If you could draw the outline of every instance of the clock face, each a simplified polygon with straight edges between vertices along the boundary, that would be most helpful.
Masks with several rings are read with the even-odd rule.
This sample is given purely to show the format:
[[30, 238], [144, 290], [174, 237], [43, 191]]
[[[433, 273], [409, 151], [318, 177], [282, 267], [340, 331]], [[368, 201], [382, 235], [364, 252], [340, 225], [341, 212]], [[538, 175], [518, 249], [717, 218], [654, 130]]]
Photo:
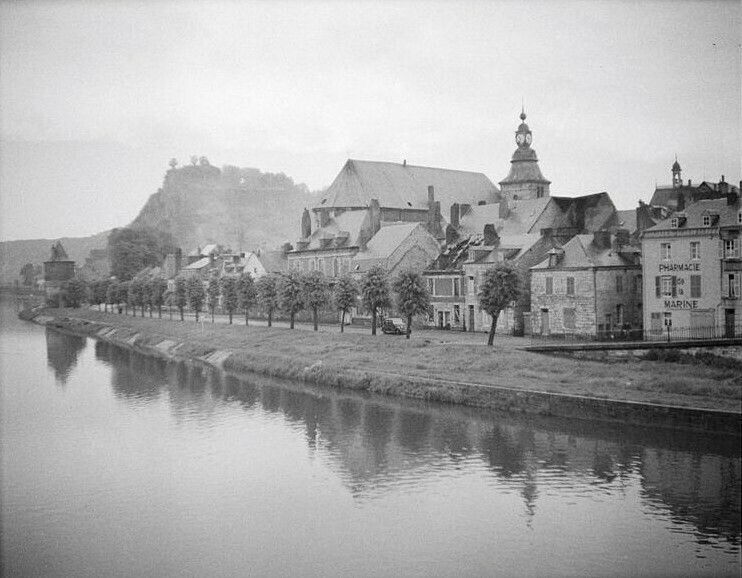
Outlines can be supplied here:
[[525, 137], [526, 143], [530, 145], [532, 140], [532, 136], [530, 133], [528, 135], [527, 133]]
[[518, 145], [523, 144], [525, 141], [526, 135], [525, 135], [522, 133], [517, 133], [516, 136], [516, 141]]

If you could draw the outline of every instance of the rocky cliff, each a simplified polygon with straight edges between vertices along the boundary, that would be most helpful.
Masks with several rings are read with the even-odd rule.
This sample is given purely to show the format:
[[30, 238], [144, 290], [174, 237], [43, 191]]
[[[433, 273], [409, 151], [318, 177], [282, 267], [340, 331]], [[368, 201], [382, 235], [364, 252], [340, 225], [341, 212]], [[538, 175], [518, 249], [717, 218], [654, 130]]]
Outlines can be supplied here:
[[299, 235], [302, 209], [314, 205], [315, 200], [304, 185], [295, 185], [292, 179], [283, 174], [262, 173], [258, 170], [227, 166], [222, 169], [209, 165], [198, 165], [172, 169], [167, 172], [161, 189], [151, 196], [131, 226], [136, 227], [149, 227], [170, 233], [185, 252], [209, 243], [219, 243], [237, 250], [249, 250], [261, 245], [274, 247], [287, 240], [293, 241]]

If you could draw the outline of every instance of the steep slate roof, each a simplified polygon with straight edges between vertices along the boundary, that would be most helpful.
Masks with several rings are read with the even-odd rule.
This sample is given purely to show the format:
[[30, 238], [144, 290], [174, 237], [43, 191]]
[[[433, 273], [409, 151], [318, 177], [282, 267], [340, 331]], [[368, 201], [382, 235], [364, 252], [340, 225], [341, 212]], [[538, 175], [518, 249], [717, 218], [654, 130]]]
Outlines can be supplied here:
[[428, 186], [432, 185], [435, 190], [435, 200], [440, 201], [443, 208], [448, 207], [455, 202], [475, 204], [481, 200], [494, 201], [498, 193], [497, 187], [482, 173], [416, 166], [387, 162], [365, 161], [349, 159], [315, 207], [366, 207], [372, 199], [377, 199], [381, 207], [400, 208], [427, 209]]
[[637, 224], [636, 209], [630, 210], [623, 210], [617, 211], [618, 225], [620, 228], [629, 230], [630, 234], [631, 233], [635, 232], [637, 228]]
[[267, 273], [284, 272], [288, 270], [288, 261], [286, 255], [283, 251], [261, 251], [260, 255], [256, 255]]
[[189, 270], [199, 270], [209, 265], [211, 261], [209, 257], [204, 257], [184, 267], [184, 269]]
[[482, 232], [485, 224], [494, 224], [499, 235], [517, 235], [529, 233], [548, 205], [551, 198], [542, 198], [512, 201], [508, 202], [509, 213], [507, 219], [500, 219], [500, 203], [493, 203], [484, 205], [472, 206], [469, 211], [461, 217], [459, 229], [461, 233], [471, 235]]
[[380, 229], [371, 239], [367, 245], [367, 250], [354, 256], [354, 260], [372, 258], [388, 258], [411, 233], [415, 228], [422, 227], [421, 223], [404, 223], [384, 225]]
[[598, 231], [615, 224], [616, 214], [615, 206], [607, 192], [603, 192], [573, 197], [550, 197], [555, 201], [565, 214], [564, 218], [556, 227], [575, 227], [587, 231]]
[[538, 159], [535, 150], [529, 147], [517, 148], [512, 156], [510, 169], [506, 178], [498, 183], [502, 185], [513, 183], [532, 182], [547, 184], [551, 182], [545, 178], [541, 172], [538, 163]]
[[347, 211], [330, 219], [326, 225], [313, 231], [309, 239], [309, 245], [304, 250], [312, 250], [321, 248], [321, 239], [331, 236], [336, 236], [341, 231], [349, 232], [349, 236], [345, 246], [356, 246], [359, 244], [358, 240], [362, 226], [368, 214], [367, 210], [356, 210], [354, 211]]
[[535, 266], [531, 267], [532, 270], [553, 269], [622, 266], [635, 266], [635, 263], [626, 258], [612, 246], [602, 248], [597, 246], [593, 243], [594, 235], [586, 235], [577, 235], [568, 241], [562, 248], [564, 253], [556, 267], [548, 267], [549, 261], [548, 257]]
[[[738, 196], [734, 205], [728, 205], [726, 198], [707, 200], [702, 200], [687, 206], [685, 210], [681, 212], [686, 215], [685, 223], [680, 226], [679, 229], [700, 228], [710, 228], [734, 226], [738, 225], [738, 214], [740, 210], [740, 197]], [[671, 223], [672, 217], [677, 216], [679, 212], [673, 212], [670, 217], [658, 223], [646, 231], [678, 230], [671, 227]], [[702, 221], [702, 217], [707, 214], [712, 214], [719, 215], [718, 221], [712, 223], [711, 227], [704, 227]]]

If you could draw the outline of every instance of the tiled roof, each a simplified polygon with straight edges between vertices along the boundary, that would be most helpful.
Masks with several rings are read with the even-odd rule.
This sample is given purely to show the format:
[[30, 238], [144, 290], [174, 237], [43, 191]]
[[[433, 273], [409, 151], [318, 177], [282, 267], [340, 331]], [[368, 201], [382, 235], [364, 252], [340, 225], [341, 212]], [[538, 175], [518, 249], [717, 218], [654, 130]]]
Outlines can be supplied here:
[[313, 231], [309, 239], [309, 245], [303, 250], [312, 250], [322, 248], [321, 239], [336, 236], [342, 231], [349, 233], [348, 239], [345, 246], [356, 246], [359, 244], [358, 240], [362, 226], [368, 214], [367, 210], [355, 210], [353, 211], [347, 211], [330, 219], [326, 226], [320, 228]]
[[262, 251], [258, 258], [262, 264], [267, 273], [284, 272], [288, 270], [288, 261], [286, 255], [283, 251]]
[[[684, 229], [693, 228], [704, 228], [702, 220], [704, 214], [715, 214], [719, 215], [719, 219], [711, 225], [714, 227], [721, 227], [738, 225], [738, 214], [740, 210], [740, 198], [738, 195], [736, 201], [733, 205], [729, 205], [726, 198], [706, 200], [702, 200], [687, 206], [684, 211], [681, 212], [685, 214], [685, 221], [680, 227]], [[678, 215], [678, 212], [674, 212], [666, 219], [658, 223], [646, 231], [651, 231], [674, 230], [672, 226], [672, 218]]]
[[189, 270], [199, 270], [209, 265], [211, 261], [209, 257], [204, 257], [184, 267], [184, 269]]
[[378, 232], [369, 240], [366, 251], [357, 254], [353, 259], [356, 260], [374, 258], [384, 259], [388, 258], [413, 231], [415, 229], [423, 225], [419, 223], [397, 223], [382, 226]]
[[440, 201], [443, 209], [456, 202], [475, 204], [480, 200], [489, 201], [495, 200], [499, 189], [482, 173], [418, 166], [397, 163], [353, 160], [349, 159], [334, 181], [320, 199], [316, 207], [364, 207], [369, 205], [371, 199], [377, 199], [381, 207], [427, 209], [428, 186], [433, 185], [435, 193], [435, 200]]
[[[562, 247], [564, 253], [555, 269], [566, 268], [577, 268], [623, 266], [633, 266], [636, 264], [626, 258], [612, 246], [606, 247], [599, 247], [593, 241], [595, 236], [582, 234], [575, 236]], [[548, 258], [531, 268], [537, 270], [548, 269]]]
[[623, 229], [627, 229], [631, 233], [637, 230], [637, 226], [636, 209], [626, 210], [617, 211], [618, 222], [618, 226]]

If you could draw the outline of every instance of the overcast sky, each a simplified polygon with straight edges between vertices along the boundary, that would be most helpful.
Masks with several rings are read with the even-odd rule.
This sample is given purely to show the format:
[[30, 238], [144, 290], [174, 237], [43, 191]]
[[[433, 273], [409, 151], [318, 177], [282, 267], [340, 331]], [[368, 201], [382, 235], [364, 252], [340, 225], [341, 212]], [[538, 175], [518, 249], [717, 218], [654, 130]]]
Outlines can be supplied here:
[[739, 182], [741, 169], [740, 2], [554, 2], [439, 1], [435, 2], [110, 2], [0, 2], [0, 239], [81, 236], [128, 224], [160, 185], [170, 157], [186, 162], [191, 155], [206, 155], [214, 165], [231, 164], [284, 173], [316, 190], [330, 184], [347, 158], [389, 161], [484, 172], [495, 184], [507, 175], [523, 100], [543, 175], [552, 181], [552, 195], [572, 196], [607, 190], [619, 208], [634, 208], [639, 198], [648, 201], [657, 182], [667, 184], [676, 153], [685, 179]]

